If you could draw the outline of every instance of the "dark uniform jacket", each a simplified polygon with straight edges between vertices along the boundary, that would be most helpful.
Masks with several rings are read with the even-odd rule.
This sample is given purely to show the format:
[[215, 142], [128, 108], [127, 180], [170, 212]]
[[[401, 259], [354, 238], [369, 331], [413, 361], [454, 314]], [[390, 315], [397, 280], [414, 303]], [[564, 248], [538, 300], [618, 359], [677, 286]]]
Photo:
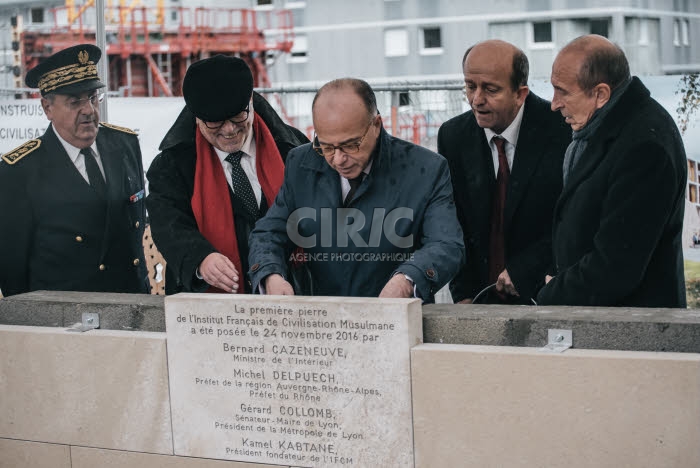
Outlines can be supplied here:
[[[315, 287], [314, 295], [376, 297], [394, 274], [402, 273], [413, 279], [418, 296], [426, 302], [433, 302], [435, 293], [453, 277], [464, 261], [464, 248], [461, 230], [456, 218], [448, 166], [444, 158], [422, 147], [391, 136], [382, 129], [369, 174], [364, 179], [349, 204], [342, 201], [340, 175], [308, 143], [290, 152], [283, 185], [267, 215], [258, 222], [250, 238], [251, 278], [256, 289], [262, 279], [275, 272], [289, 279], [286, 263], [290, 250], [299, 245], [303, 246]], [[296, 239], [290, 239], [288, 220], [299, 214], [299, 222], [291, 226]], [[352, 228], [342, 230], [343, 218], [349, 214], [353, 217]]]
[[[562, 187], [562, 165], [565, 151], [571, 139], [571, 130], [559, 113], [551, 112], [550, 103], [530, 92], [525, 101], [525, 106], [508, 185], [504, 213], [504, 238], [506, 268], [520, 296], [519, 302], [530, 304], [551, 262], [551, 222], [553, 209]], [[483, 129], [477, 123], [472, 110], [443, 123], [438, 134], [438, 152], [448, 159], [458, 216], [464, 232], [464, 240], [467, 251], [466, 263], [449, 287], [455, 302], [468, 298], [472, 299], [484, 288], [488, 286], [490, 232], [491, 228], [491, 205], [496, 185], [492, 154]], [[490, 298], [497, 302], [493, 294]]]
[[141, 154], [137, 136], [129, 130], [103, 124], [98, 131], [96, 142], [106, 176], [107, 200], [101, 199], [78, 171], [50, 126], [41, 138], [30, 141], [3, 157], [0, 167], [0, 287], [5, 296], [36, 290], [60, 290], [145, 293], [149, 291], [142, 241], [145, 222], [144, 182]]
[[[148, 171], [149, 191], [147, 202], [154, 242], [166, 261], [166, 295], [184, 291], [204, 291], [208, 286], [196, 277], [194, 273], [204, 258], [217, 250], [199, 232], [191, 205], [194, 187], [196, 160], [195, 131], [195, 118], [186, 106], [160, 144], [161, 153], [155, 158]], [[262, 119], [272, 134], [283, 161], [290, 149], [309, 141], [304, 134], [285, 124], [263, 97], [254, 92], [253, 105], [256, 112]], [[243, 271], [247, 271], [248, 237], [256, 222], [229, 188], [227, 196], [231, 197], [238, 245]], [[262, 196], [261, 216], [267, 211], [264, 195]], [[246, 280], [243, 284], [244, 292], [251, 292], [250, 282]]]
[[686, 307], [682, 241], [687, 165], [683, 144], [675, 122], [665, 109], [651, 98], [647, 89], [636, 76], [628, 88], [591, 137], [585, 150], [572, 170], [554, 211], [553, 244], [556, 277], [537, 294], [539, 304], [599, 306]]

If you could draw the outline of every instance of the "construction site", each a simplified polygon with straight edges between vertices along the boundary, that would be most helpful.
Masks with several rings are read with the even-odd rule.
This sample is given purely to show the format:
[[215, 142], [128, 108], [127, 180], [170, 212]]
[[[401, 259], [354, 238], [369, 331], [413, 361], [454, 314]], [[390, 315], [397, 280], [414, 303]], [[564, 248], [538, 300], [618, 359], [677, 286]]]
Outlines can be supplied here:
[[[105, 7], [106, 54], [108, 58], [109, 90], [130, 97], [160, 97], [181, 96], [181, 82], [187, 68], [192, 62], [217, 54], [236, 55], [245, 60], [253, 72], [256, 87], [271, 86], [265, 65], [291, 50], [294, 38], [291, 12], [287, 10], [264, 10], [233, 8], [210, 8], [164, 7], [164, 0], [159, 0], [155, 6], [147, 7], [136, 1], [127, 4], [126, 0], [121, 0], [118, 6], [108, 1]], [[72, 0], [66, 0], [65, 5], [47, 10], [43, 23], [24, 27], [22, 16], [11, 17], [14, 80], [16, 88], [22, 88], [25, 73], [52, 54], [75, 44], [96, 42], [96, 11], [94, 0], [78, 5]], [[274, 37], [266, 36], [262, 31], [275, 31]]]

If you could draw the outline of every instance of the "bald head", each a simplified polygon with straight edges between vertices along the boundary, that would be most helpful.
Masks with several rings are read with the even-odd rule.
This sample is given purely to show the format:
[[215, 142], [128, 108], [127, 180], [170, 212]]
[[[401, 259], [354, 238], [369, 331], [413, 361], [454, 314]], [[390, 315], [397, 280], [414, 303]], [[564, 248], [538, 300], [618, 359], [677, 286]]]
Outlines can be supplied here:
[[334, 92], [348, 92], [357, 95], [363, 102], [367, 111], [368, 116], [373, 117], [377, 112], [376, 96], [368, 83], [363, 80], [355, 78], [339, 78], [331, 81], [322, 86], [318, 91], [313, 100], [312, 105], [312, 114], [316, 106], [317, 101], [325, 99], [325, 95]]
[[586, 35], [574, 39], [561, 50], [557, 56], [555, 62], [562, 57], [574, 57], [576, 62], [581, 64], [577, 74], [578, 85], [584, 92], [590, 92], [597, 84], [606, 83], [613, 91], [630, 77], [629, 65], [624, 53], [621, 48], [603, 36], [597, 35]]
[[473, 52], [483, 56], [490, 57], [491, 60], [497, 59], [506, 63], [509, 68], [509, 76], [511, 87], [514, 91], [521, 86], [527, 85], [529, 70], [529, 63], [527, 58], [523, 51], [512, 44], [501, 40], [494, 39], [480, 42], [468, 48], [463, 57], [462, 63], [463, 69], [469, 56]]

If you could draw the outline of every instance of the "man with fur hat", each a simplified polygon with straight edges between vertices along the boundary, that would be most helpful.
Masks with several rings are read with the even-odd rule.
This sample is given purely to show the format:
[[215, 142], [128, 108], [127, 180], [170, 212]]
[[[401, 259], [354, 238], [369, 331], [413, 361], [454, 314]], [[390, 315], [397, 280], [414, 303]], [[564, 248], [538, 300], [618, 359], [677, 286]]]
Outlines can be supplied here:
[[102, 55], [100, 49], [89, 43], [66, 48], [48, 58], [27, 73], [26, 85], [40, 90], [42, 107], [50, 123], [45, 133], [2, 156], [0, 170], [0, 289], [5, 296], [36, 290], [64, 290], [142, 293], [149, 292], [144, 258], [142, 240], [145, 223], [144, 182], [141, 154], [137, 136], [133, 131], [99, 122], [99, 103], [102, 99], [104, 84], [99, 80], [96, 65]]
[[289, 150], [309, 140], [300, 132], [285, 124], [266, 101], [258, 94], [253, 92], [253, 76], [247, 64], [240, 58], [219, 55], [191, 64], [182, 84], [186, 106], [160, 145], [161, 153], [155, 158], [148, 171], [149, 191], [147, 202], [154, 242], [166, 260], [166, 294], [184, 291], [242, 293], [251, 293], [251, 286], [245, 275], [248, 270], [248, 236], [258, 219], [262, 217], [272, 203], [282, 183], [284, 172], [283, 160]]

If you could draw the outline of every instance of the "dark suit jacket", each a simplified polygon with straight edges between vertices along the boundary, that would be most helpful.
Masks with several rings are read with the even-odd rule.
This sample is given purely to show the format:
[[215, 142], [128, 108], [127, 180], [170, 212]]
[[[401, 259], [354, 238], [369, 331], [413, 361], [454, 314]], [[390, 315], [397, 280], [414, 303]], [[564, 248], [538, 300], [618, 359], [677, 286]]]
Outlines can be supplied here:
[[[196, 269], [207, 255], [217, 251], [209, 241], [199, 232], [191, 206], [191, 199], [193, 194], [196, 162], [195, 129], [195, 116], [185, 107], [163, 140], [160, 146], [161, 152], [153, 161], [147, 173], [149, 184], [149, 194], [147, 201], [154, 242], [166, 261], [166, 295], [184, 291], [204, 291], [207, 287], [206, 283], [195, 278]], [[296, 129], [285, 124], [270, 105], [258, 93], [254, 93], [253, 102], [255, 111], [266, 124], [272, 135], [283, 160], [291, 149], [309, 140]], [[229, 187], [228, 194], [231, 198], [238, 245], [243, 271], [248, 272], [248, 237], [257, 220], [245, 209]], [[252, 292], [250, 281], [246, 279], [242, 284], [244, 292]], [[261, 215], [265, 213], [267, 206], [262, 206]]]
[[[108, 194], [107, 201], [101, 200], [75, 167], [50, 125], [40, 140], [40, 146], [11, 165], [4, 159], [0, 165], [0, 288], [5, 296], [36, 290], [63, 290], [144, 293], [149, 291], [142, 241], [145, 224], [144, 182], [141, 155], [137, 135], [107, 127], [100, 127], [96, 141], [105, 172]], [[129, 198], [140, 193], [141, 197]]]
[[[563, 157], [571, 137], [571, 130], [560, 115], [551, 111], [549, 102], [530, 92], [525, 101], [525, 107], [507, 191], [504, 218], [505, 251], [506, 268], [520, 296], [520, 302], [530, 304], [551, 262], [551, 221], [553, 208], [562, 188], [562, 167]], [[450, 168], [458, 217], [463, 229], [467, 252], [466, 263], [450, 286], [454, 302], [473, 297], [488, 285], [488, 267], [491, 212], [491, 203], [495, 187], [495, 176], [491, 151], [482, 128], [478, 126], [473, 113], [469, 111], [444, 123], [438, 132], [438, 152], [447, 158]], [[493, 294], [491, 300], [497, 300]]]
[[649, 90], [635, 77], [629, 87], [589, 140], [587, 147], [572, 171], [555, 209], [553, 243], [556, 277], [538, 293], [538, 303], [544, 304], [603, 306], [686, 307], [682, 247], [682, 235], [687, 177], [687, 167], [684, 147], [676, 125], [671, 116], [649, 94]]

